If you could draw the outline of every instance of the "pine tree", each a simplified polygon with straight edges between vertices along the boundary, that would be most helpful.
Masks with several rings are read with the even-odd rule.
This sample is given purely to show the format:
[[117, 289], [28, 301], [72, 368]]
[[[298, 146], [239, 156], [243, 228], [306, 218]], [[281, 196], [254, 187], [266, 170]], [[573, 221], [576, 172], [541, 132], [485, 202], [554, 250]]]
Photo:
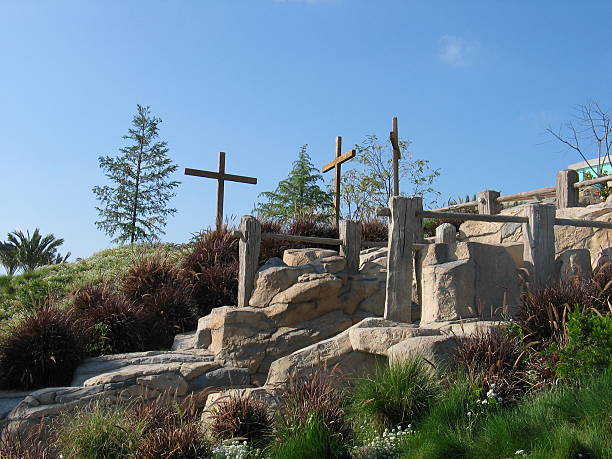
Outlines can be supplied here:
[[288, 177], [280, 182], [274, 192], [263, 192], [259, 196], [268, 200], [257, 205], [255, 210], [260, 217], [284, 222], [312, 216], [317, 220], [329, 220], [333, 207], [333, 199], [331, 194], [321, 189], [316, 182], [323, 181], [323, 177], [317, 173], [307, 152], [307, 145], [303, 145], [300, 150], [297, 160], [293, 163], [293, 167]]
[[117, 243], [148, 241], [156, 241], [159, 234], [163, 234], [167, 216], [175, 213], [176, 209], [168, 208], [168, 202], [175, 194], [172, 190], [180, 184], [176, 181], [170, 181], [169, 177], [177, 168], [167, 156], [168, 150], [166, 141], [155, 141], [158, 137], [158, 125], [162, 120], [151, 115], [150, 108], [137, 105], [137, 111], [127, 135], [122, 138], [133, 141], [131, 145], [119, 149], [120, 154], [116, 157], [104, 156], [99, 157], [99, 164], [106, 176], [115, 185], [95, 186], [93, 191], [102, 206], [97, 208], [101, 219], [95, 224]]

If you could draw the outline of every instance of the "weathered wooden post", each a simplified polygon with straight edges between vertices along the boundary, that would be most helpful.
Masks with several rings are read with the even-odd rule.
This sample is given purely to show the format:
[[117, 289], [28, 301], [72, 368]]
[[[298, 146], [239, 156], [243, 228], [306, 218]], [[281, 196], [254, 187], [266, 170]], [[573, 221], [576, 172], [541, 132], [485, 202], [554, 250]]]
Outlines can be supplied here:
[[435, 241], [437, 243], [452, 243], [456, 242], [456, 235], [457, 231], [455, 226], [450, 223], [443, 223], [436, 228]]
[[342, 242], [340, 248], [340, 255], [346, 257], [347, 271], [350, 273], [356, 273], [359, 271], [362, 230], [361, 223], [349, 220], [341, 220], [339, 224], [339, 234]]
[[422, 218], [416, 215], [422, 210], [422, 197], [414, 197], [392, 196], [389, 202], [389, 206], [391, 213], [391, 220], [389, 228], [387, 276], [385, 310], [384, 315], [385, 319], [400, 322], [411, 322], [412, 290], [414, 250], [415, 237], [418, 233], [418, 228], [422, 227]]
[[527, 206], [526, 216], [528, 219], [528, 223], [523, 223], [524, 253], [525, 266], [529, 269], [531, 277], [532, 284], [537, 287], [541, 287], [554, 280], [555, 276], [555, 236], [554, 232], [555, 220], [555, 206], [546, 204], [532, 204]]
[[255, 277], [258, 267], [261, 239], [261, 225], [257, 219], [250, 215], [241, 217], [239, 247], [239, 274], [238, 297], [238, 306], [248, 306], [251, 294], [254, 288]]
[[478, 193], [477, 197], [478, 213], [481, 214], [487, 214], [494, 215], [500, 212], [501, 208], [500, 204], [497, 202], [497, 198], [500, 196], [500, 192], [491, 190], [483, 190]]
[[577, 207], [579, 202], [579, 190], [574, 187], [574, 183], [578, 183], [579, 179], [577, 171], [570, 169], [566, 169], [558, 172], [556, 176], [556, 184], [555, 188], [557, 204], [557, 208], [561, 209], [571, 207]]

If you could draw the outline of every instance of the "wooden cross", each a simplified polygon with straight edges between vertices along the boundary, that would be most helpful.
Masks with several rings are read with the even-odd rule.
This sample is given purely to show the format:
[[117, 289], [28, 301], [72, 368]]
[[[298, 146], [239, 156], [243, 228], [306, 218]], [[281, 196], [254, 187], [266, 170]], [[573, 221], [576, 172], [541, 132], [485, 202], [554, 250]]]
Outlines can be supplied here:
[[216, 179], [218, 180], [217, 201], [217, 208], [216, 225], [217, 231], [221, 229], [223, 225], [224, 186], [225, 181], [231, 181], [252, 184], [257, 184], [257, 178], [227, 174], [225, 172], [225, 152], [219, 152], [219, 168], [218, 172], [205, 171], [201, 170], [186, 168], [184, 173], [187, 175]]
[[393, 117], [392, 123], [393, 125], [393, 129], [390, 133], [390, 140], [392, 144], [393, 150], [393, 163], [394, 185], [393, 196], [399, 196], [399, 161], [401, 158], [401, 152], [399, 144], [398, 125], [397, 121], [397, 117]]
[[339, 135], [336, 139], [336, 152], [335, 154], [336, 158], [332, 161], [323, 166], [322, 171], [324, 173], [332, 169], [335, 169], [335, 177], [334, 181], [335, 195], [334, 205], [335, 211], [335, 218], [336, 228], [339, 224], [340, 214], [340, 195], [341, 173], [341, 164], [353, 158], [356, 154], [356, 150], [353, 149], [344, 154], [341, 155], [342, 139]]

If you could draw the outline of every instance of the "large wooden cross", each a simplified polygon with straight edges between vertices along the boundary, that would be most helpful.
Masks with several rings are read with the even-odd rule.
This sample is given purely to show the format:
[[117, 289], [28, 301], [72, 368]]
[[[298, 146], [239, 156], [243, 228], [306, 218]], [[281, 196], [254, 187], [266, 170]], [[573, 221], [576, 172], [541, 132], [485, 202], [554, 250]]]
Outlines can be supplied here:
[[252, 184], [257, 184], [257, 178], [251, 177], [234, 175], [225, 173], [225, 152], [219, 152], [219, 168], [218, 172], [206, 171], [187, 168], [185, 170], [185, 174], [200, 177], [216, 179], [218, 180], [217, 198], [217, 205], [216, 226], [217, 230], [221, 229], [223, 225], [224, 186], [225, 181], [231, 181]]
[[335, 154], [336, 158], [332, 161], [323, 166], [322, 171], [324, 173], [332, 169], [335, 169], [335, 177], [334, 181], [335, 195], [334, 203], [335, 213], [335, 218], [336, 228], [339, 224], [340, 214], [340, 196], [341, 174], [341, 164], [353, 158], [356, 154], [356, 150], [353, 149], [344, 154], [341, 154], [342, 143], [342, 139], [339, 135], [336, 139], [336, 152]]
[[393, 129], [390, 133], [390, 140], [392, 145], [393, 151], [393, 163], [394, 185], [393, 196], [399, 196], [399, 161], [401, 158], [401, 152], [399, 142], [398, 128], [397, 117], [393, 117], [392, 123]]

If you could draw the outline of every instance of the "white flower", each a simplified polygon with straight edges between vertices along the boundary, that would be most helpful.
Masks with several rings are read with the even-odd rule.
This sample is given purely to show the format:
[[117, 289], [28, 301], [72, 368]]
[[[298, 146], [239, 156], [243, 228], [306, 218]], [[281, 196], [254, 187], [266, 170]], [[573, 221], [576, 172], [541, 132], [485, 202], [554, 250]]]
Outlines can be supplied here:
[[515, 455], [525, 455], [525, 451], [521, 449], [522, 450], [517, 450], [515, 453]]
[[481, 401], [482, 406], [483, 405], [487, 405], [488, 404], [488, 400], [485, 399]]
[[468, 411], [467, 414], [468, 417], [472, 416], [473, 413], [470, 411]]

